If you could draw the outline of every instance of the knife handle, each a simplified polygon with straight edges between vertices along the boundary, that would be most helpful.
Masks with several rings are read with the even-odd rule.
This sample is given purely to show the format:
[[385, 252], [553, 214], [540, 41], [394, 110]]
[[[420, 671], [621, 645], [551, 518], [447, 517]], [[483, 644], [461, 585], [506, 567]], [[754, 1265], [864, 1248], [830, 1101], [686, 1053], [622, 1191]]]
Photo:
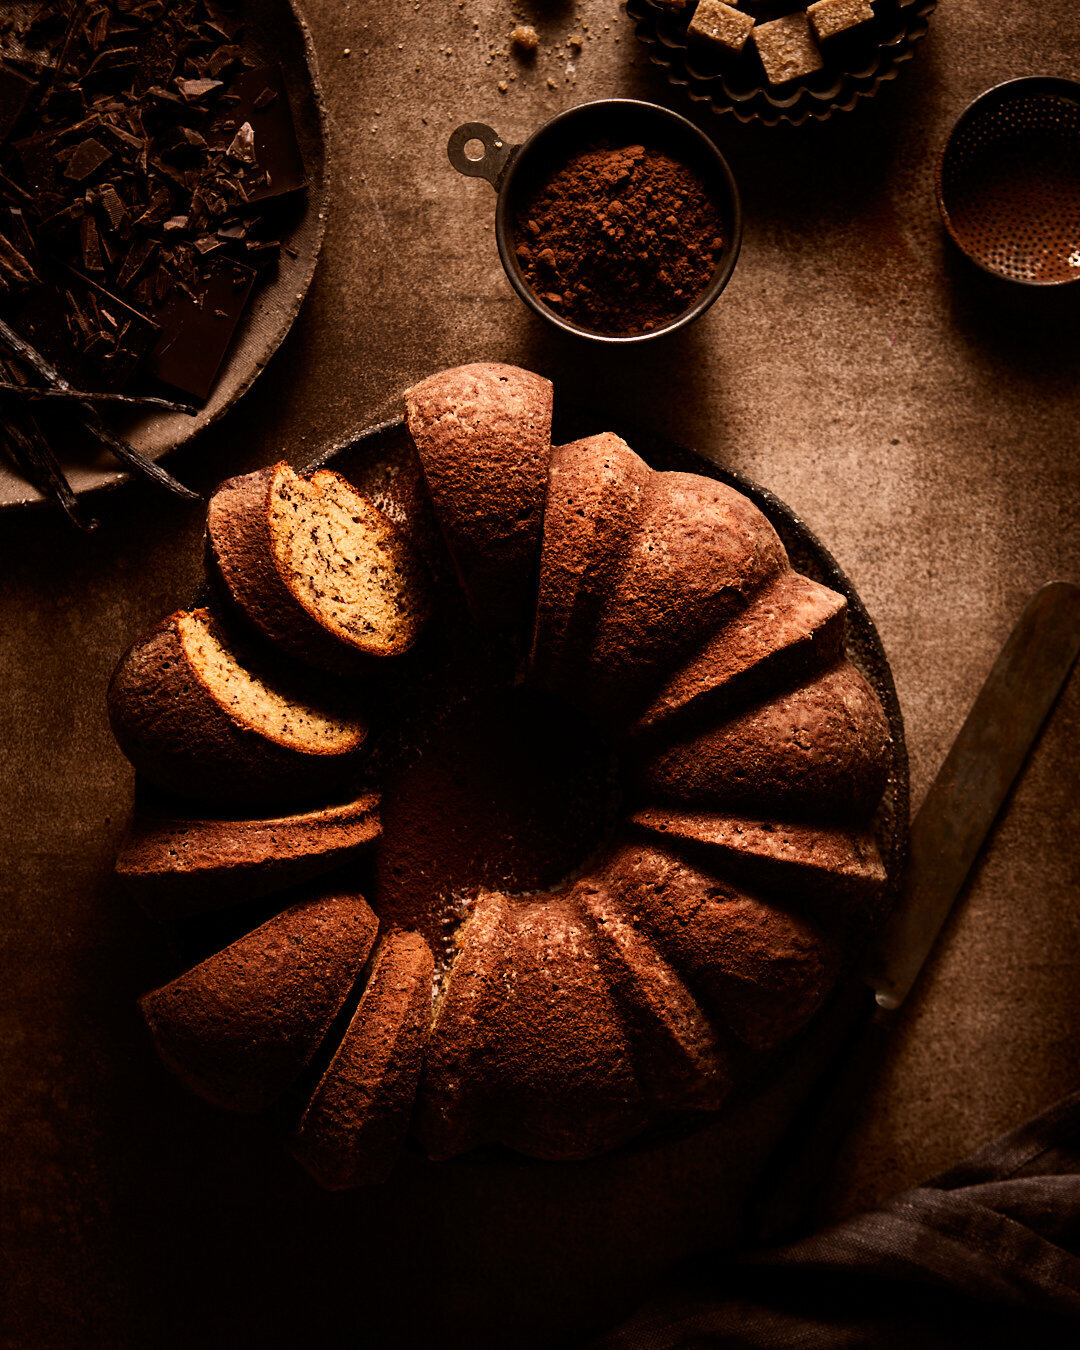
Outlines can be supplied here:
[[857, 980], [841, 991], [834, 1014], [839, 1022], [839, 1038], [828, 1065], [778, 1145], [764, 1171], [748, 1207], [747, 1232], [753, 1245], [771, 1245], [801, 1236], [812, 1219], [814, 1205], [826, 1181], [841, 1146], [867, 1093], [868, 1086], [885, 1055], [893, 1016], [878, 1008], [871, 988]]

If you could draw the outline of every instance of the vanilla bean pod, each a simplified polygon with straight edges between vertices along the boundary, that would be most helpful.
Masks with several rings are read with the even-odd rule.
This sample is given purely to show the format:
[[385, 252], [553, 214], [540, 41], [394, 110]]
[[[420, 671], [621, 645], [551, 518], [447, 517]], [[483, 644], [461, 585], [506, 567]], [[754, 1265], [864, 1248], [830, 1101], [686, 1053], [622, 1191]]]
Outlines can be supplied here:
[[24, 408], [19, 416], [0, 416], [0, 433], [14, 462], [32, 485], [58, 502], [69, 518], [79, 529], [88, 532], [96, 528], [96, 520], [86, 520], [82, 513], [76, 496], [47, 440], [33, 416]]
[[[199, 495], [179, 482], [160, 466], [144, 457], [107, 426], [91, 403], [79, 402], [87, 432], [133, 469], [184, 498], [198, 501]], [[4, 320], [0, 317], [0, 337], [13, 353], [22, 359], [52, 387], [68, 392], [72, 386], [49, 361], [27, 342]]]
[[60, 387], [43, 388], [4, 381], [0, 381], [0, 394], [10, 394], [27, 401], [63, 401], [86, 402], [93, 404], [108, 403], [134, 407], [147, 407], [174, 412], [179, 412], [194, 416], [199, 410], [194, 406], [151, 395], [133, 395], [115, 392], [92, 392]]

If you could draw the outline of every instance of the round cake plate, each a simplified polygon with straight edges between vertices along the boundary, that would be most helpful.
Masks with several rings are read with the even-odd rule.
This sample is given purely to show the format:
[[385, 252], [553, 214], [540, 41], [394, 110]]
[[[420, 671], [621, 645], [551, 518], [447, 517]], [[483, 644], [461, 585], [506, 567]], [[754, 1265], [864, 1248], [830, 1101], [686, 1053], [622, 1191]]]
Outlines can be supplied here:
[[[139, 411], [109, 418], [111, 426], [144, 456], [156, 462], [218, 421], [250, 388], [290, 330], [312, 280], [325, 229], [329, 192], [329, 128], [310, 30], [294, 0], [245, 0], [246, 47], [261, 64], [280, 66], [307, 178], [307, 187], [282, 204], [281, 256], [272, 277], [257, 287], [239, 323], [208, 400], [196, 414]], [[77, 494], [117, 487], [131, 477], [108, 453], [89, 446], [69, 454], [61, 446], [60, 463]], [[0, 509], [42, 503], [47, 501], [5, 461], [0, 461]]]

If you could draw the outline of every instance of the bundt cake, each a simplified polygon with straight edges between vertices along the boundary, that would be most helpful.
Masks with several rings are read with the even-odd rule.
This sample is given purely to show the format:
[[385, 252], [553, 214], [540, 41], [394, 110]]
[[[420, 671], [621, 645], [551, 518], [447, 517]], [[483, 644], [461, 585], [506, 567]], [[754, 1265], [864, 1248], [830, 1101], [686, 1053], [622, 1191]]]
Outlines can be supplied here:
[[[264, 779], [333, 801], [343, 761], [381, 796], [381, 825], [369, 867], [361, 847], [375, 830], [371, 797], [267, 819], [182, 821], [190, 806], [137, 824], [119, 870], [190, 914], [199, 875], [220, 904], [294, 884], [301, 868], [348, 863], [323, 881], [322, 897], [280, 895], [283, 913], [143, 1001], [161, 1055], [193, 1089], [222, 1107], [258, 1110], [289, 1090], [308, 1095], [292, 1149], [321, 1185], [338, 1189], [386, 1177], [407, 1133], [434, 1159], [495, 1145], [546, 1159], [579, 1159], [617, 1146], [677, 1113], [714, 1111], [815, 1015], [879, 917], [886, 873], [875, 837], [876, 814], [895, 751], [878, 695], [847, 652], [844, 597], [793, 570], [777, 530], [747, 496], [707, 475], [653, 468], [610, 432], [551, 447], [551, 385], [505, 365], [473, 365], [435, 375], [409, 390], [392, 472], [357, 463], [338, 476], [271, 468], [224, 485], [210, 508], [208, 563], [223, 595], [221, 614], [174, 614], [123, 657], [109, 695], [118, 740], [143, 775], [164, 789], [217, 801]], [[332, 644], [378, 658], [390, 679], [358, 683], [375, 733], [362, 751], [363, 725], [292, 707], [272, 682], [296, 657], [340, 671]], [[229, 654], [233, 618], [257, 644], [258, 678]], [[428, 637], [404, 658], [430, 606]], [[323, 1065], [314, 1090], [301, 1075]]]

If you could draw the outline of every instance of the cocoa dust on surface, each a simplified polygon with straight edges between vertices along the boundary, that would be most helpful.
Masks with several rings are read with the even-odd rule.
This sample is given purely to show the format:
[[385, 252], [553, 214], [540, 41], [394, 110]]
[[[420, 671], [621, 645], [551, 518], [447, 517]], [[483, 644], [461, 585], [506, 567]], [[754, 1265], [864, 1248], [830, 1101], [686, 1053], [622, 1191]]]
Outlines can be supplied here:
[[722, 218], [699, 172], [662, 151], [637, 144], [618, 148], [596, 145], [572, 155], [526, 199], [513, 218], [513, 237], [517, 258], [525, 278], [543, 302], [571, 323], [603, 333], [624, 336], [647, 332], [666, 324], [691, 306], [711, 280], [724, 243]]

